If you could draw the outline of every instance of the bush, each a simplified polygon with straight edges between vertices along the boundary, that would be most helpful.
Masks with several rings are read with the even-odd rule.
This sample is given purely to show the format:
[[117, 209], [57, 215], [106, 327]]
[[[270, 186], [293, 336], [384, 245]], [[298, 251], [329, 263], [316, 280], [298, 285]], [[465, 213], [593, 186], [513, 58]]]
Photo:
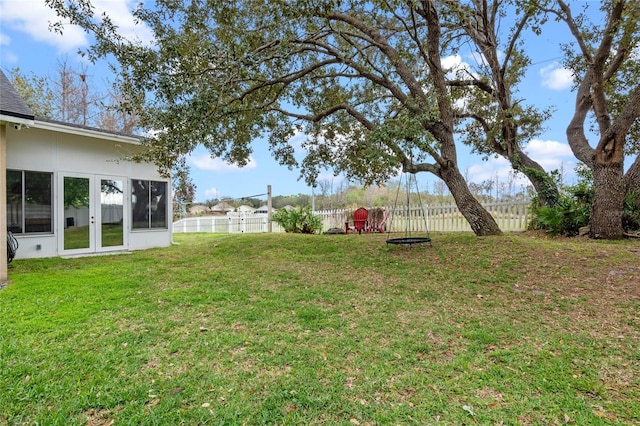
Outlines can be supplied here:
[[300, 233], [311, 234], [322, 231], [322, 221], [321, 217], [314, 215], [310, 207], [308, 206], [290, 210], [282, 209], [273, 214], [272, 219], [274, 221], [284, 228], [285, 232], [290, 233]]
[[560, 235], [573, 236], [578, 235], [580, 228], [589, 224], [591, 209], [593, 202], [594, 195], [592, 171], [585, 166], [581, 164], [576, 167], [576, 173], [579, 179], [576, 185], [562, 188], [559, 200], [554, 206], [541, 206], [537, 197], [534, 197], [531, 208], [533, 216], [532, 220], [528, 227], [531, 229], [541, 229], [545, 230], [552, 235]]
[[534, 217], [537, 224], [537, 229], [543, 229], [552, 235], [562, 235], [573, 236], [578, 235], [580, 227], [588, 225], [590, 216], [590, 205], [579, 204], [575, 199], [562, 195], [557, 205], [553, 207], [545, 206], [539, 207], [534, 212]]

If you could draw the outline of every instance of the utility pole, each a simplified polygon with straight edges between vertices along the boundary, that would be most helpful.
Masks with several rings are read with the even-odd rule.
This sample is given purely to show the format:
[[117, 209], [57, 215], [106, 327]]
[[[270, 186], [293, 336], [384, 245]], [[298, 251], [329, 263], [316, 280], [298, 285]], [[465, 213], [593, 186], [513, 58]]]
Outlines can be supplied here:
[[267, 218], [268, 224], [268, 232], [271, 233], [272, 231], [272, 190], [271, 185], [268, 185], [267, 188], [267, 206], [268, 214]]

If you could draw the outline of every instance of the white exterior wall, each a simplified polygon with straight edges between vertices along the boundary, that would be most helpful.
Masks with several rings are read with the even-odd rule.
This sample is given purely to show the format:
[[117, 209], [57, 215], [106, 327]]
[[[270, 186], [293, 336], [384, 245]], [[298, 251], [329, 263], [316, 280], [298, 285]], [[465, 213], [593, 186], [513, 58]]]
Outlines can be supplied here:
[[[167, 181], [167, 197], [171, 195], [171, 183], [159, 176], [155, 164], [141, 164], [122, 159], [140, 149], [127, 138], [94, 132], [56, 124], [36, 121], [35, 126], [18, 130], [7, 126], [7, 169], [14, 170], [53, 172], [53, 192], [52, 196], [53, 212], [53, 234], [27, 234], [15, 235], [19, 242], [19, 247], [16, 258], [50, 257], [63, 255], [58, 236], [64, 230], [64, 218], [60, 218], [62, 199], [61, 176], [65, 174], [74, 174], [91, 175], [97, 177], [119, 177], [125, 182], [124, 214], [128, 216], [124, 239], [125, 250], [132, 250], [171, 245], [171, 202], [167, 202], [168, 208], [167, 217], [168, 229], [131, 230], [131, 179]], [[3, 185], [7, 184], [3, 176]]]

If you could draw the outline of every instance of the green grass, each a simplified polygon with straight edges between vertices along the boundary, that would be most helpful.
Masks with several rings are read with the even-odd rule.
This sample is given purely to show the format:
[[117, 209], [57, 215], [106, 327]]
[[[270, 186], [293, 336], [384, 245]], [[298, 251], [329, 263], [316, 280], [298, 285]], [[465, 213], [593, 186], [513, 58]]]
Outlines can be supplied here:
[[312, 235], [284, 234], [232, 235], [176, 234], [181, 245], [124, 255], [69, 259], [15, 260], [10, 267], [11, 284], [0, 291], [0, 424], [195, 424], [346, 424], [399, 424], [628, 425], [640, 423], [640, 245], [634, 241], [612, 243], [586, 240], [548, 239], [523, 234], [481, 239], [468, 234], [434, 234], [432, 246], [386, 247], [383, 235]]
[[[89, 226], [83, 226], [85, 227], [70, 228], [64, 229], [64, 246], [65, 250], [89, 248], [90, 243], [89, 231], [90, 232]], [[102, 247], [111, 247], [123, 245], [123, 227], [121, 223], [117, 224], [101, 224], [102, 239], [100, 243]]]
[[82, 226], [80, 227], [68, 228], [64, 229], [64, 249], [67, 250], [87, 248], [90, 246], [89, 226]]

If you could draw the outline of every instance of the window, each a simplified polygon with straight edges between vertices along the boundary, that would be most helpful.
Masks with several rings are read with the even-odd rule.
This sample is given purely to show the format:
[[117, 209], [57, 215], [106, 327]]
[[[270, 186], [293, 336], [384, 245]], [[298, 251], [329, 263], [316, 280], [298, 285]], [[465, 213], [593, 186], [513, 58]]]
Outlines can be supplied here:
[[7, 227], [9, 231], [19, 234], [30, 233], [52, 233], [52, 221], [53, 216], [52, 209], [52, 173], [45, 172], [25, 171], [7, 170], [6, 180], [7, 184]]
[[132, 225], [133, 229], [138, 229], [167, 228], [167, 183], [158, 181], [136, 180], [132, 180]]

